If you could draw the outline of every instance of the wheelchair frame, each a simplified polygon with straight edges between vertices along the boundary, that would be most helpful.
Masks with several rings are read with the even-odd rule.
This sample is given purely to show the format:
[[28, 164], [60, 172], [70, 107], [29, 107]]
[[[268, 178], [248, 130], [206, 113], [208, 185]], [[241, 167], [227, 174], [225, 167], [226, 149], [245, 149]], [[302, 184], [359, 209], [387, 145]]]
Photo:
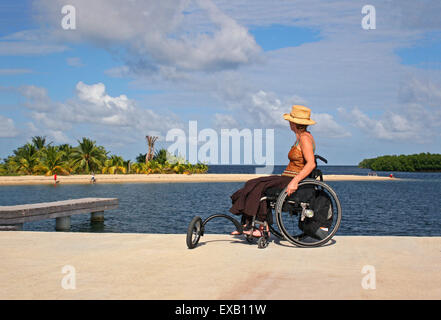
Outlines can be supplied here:
[[[284, 212], [283, 208], [287, 197], [286, 188], [282, 190], [279, 194], [271, 196], [265, 195], [259, 201], [267, 201], [270, 214], [275, 211], [277, 225], [279, 230], [277, 230], [270, 224], [266, 221], [259, 221], [254, 216], [247, 226], [253, 231], [257, 229], [256, 225], [261, 225], [262, 236], [256, 238], [251, 234], [246, 236], [246, 240], [252, 244], [257, 238], [258, 248], [266, 248], [270, 241], [270, 232], [278, 238], [282, 240], [286, 240], [295, 245], [301, 247], [315, 247], [323, 245], [329, 241], [335, 234], [340, 226], [342, 213], [341, 205], [337, 195], [333, 189], [323, 181], [323, 176], [321, 171], [316, 167], [307, 178], [303, 180], [299, 183], [299, 187], [307, 185], [313, 185], [315, 189], [327, 190], [326, 191], [331, 199], [331, 209], [336, 209], [335, 223], [332, 228], [323, 239], [314, 239], [310, 237], [305, 243], [304, 235], [291, 235], [284, 224], [282, 214]], [[187, 245], [190, 250], [196, 247], [200, 239], [204, 234], [206, 224], [210, 221], [217, 218], [224, 218], [232, 222], [240, 234], [243, 234], [244, 216], [241, 222], [229, 215], [225, 214], [214, 214], [203, 220], [198, 216], [194, 217], [190, 223], [187, 232]], [[299, 221], [303, 221], [312, 212], [308, 212], [309, 203], [298, 203], [302, 209], [298, 217]], [[327, 163], [327, 159], [315, 154], [315, 161], [320, 160]], [[287, 203], [295, 204], [294, 201], [288, 199]], [[288, 212], [292, 217], [292, 211]]]

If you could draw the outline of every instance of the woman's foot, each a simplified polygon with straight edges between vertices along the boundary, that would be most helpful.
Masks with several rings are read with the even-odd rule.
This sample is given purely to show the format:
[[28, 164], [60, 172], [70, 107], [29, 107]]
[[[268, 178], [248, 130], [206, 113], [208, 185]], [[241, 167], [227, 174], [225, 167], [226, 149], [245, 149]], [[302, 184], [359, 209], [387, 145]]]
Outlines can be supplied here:
[[252, 230], [244, 231], [243, 233], [247, 235], [252, 235], [254, 237], [261, 237], [263, 235], [261, 230], [259, 229], [256, 229]]
[[[237, 230], [233, 230], [235, 231], [231, 232], [231, 235], [241, 235], [242, 233]], [[243, 230], [246, 230], [244, 229], [248, 226], [247, 225], [243, 225]]]
[[[263, 236], [265, 234], [263, 233], [264, 229], [263, 226], [258, 227], [260, 228], [256, 228], [253, 230], [248, 230], [243, 232], [244, 234], [259, 238]], [[267, 230], [268, 238], [270, 235], [269, 230]]]

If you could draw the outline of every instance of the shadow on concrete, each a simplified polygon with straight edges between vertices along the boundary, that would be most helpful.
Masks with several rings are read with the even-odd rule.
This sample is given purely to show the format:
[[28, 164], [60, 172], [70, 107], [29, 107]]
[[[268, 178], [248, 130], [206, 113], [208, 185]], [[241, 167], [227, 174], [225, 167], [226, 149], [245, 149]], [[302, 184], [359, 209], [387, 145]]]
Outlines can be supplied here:
[[[247, 241], [243, 235], [239, 235], [235, 236], [234, 240], [228, 239], [210, 240], [206, 241], [202, 241], [203, 239], [202, 237], [200, 241], [197, 246], [197, 247], [205, 245], [208, 243], [213, 242], [227, 242], [231, 244], [240, 244], [253, 245], [257, 247], [257, 237], [255, 240], [254, 238], [252, 242]], [[290, 242], [276, 238], [272, 236], [270, 239], [270, 244], [273, 243], [285, 247], [304, 249], [309, 249], [325, 247], [331, 246], [335, 244], [336, 240], [332, 239], [323, 245], [316, 247], [300, 247], [290, 243]]]
[[336, 240], [332, 239], [331, 239], [326, 243], [323, 245], [316, 247], [300, 247], [293, 244], [285, 240], [281, 240], [277, 238], [272, 238], [273, 242], [279, 245], [286, 247], [293, 247], [302, 249], [306, 249], [311, 248], [309, 249], [317, 248], [326, 247], [334, 245], [336, 242]]

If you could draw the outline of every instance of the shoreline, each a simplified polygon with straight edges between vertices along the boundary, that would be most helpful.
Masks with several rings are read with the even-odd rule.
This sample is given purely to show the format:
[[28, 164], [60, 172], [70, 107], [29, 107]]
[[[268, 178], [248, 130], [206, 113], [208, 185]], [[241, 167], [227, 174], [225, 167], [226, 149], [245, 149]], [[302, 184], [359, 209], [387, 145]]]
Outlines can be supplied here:
[[[271, 175], [267, 174], [193, 174], [189, 175], [181, 174], [113, 174], [99, 174], [95, 176], [98, 184], [121, 183], [187, 183], [210, 182], [245, 182], [251, 179]], [[54, 180], [53, 176], [0, 176], [0, 186], [21, 185], [54, 185]], [[395, 181], [401, 179], [387, 177], [373, 176], [345, 175], [323, 175], [324, 181]], [[58, 176], [57, 181], [61, 184], [90, 184], [91, 175], [74, 175], [70, 176]]]

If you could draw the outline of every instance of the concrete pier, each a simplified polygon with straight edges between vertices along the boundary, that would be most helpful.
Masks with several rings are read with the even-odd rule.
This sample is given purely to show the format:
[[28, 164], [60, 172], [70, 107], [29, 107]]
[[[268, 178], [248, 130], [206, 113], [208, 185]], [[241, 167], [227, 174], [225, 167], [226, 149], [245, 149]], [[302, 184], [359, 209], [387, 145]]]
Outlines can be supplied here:
[[192, 250], [186, 249], [185, 234], [174, 235], [164, 234], [110, 234], [38, 232], [2, 232], [0, 236], [0, 299], [253, 299], [257, 300], [274, 299], [441, 299], [441, 237], [366, 237], [338, 236], [331, 242], [320, 248], [298, 248], [284, 241], [271, 242], [267, 249], [258, 249], [256, 245], [250, 245], [241, 237], [209, 234], [202, 237], [199, 246]]
[[104, 222], [104, 211], [118, 208], [118, 198], [82, 198], [80, 199], [75, 199], [42, 203], [7, 206], [0, 206], [0, 231], [22, 230], [23, 223], [33, 221], [56, 218], [55, 231], [69, 231], [71, 226], [71, 216], [77, 214], [91, 213], [91, 222]]

